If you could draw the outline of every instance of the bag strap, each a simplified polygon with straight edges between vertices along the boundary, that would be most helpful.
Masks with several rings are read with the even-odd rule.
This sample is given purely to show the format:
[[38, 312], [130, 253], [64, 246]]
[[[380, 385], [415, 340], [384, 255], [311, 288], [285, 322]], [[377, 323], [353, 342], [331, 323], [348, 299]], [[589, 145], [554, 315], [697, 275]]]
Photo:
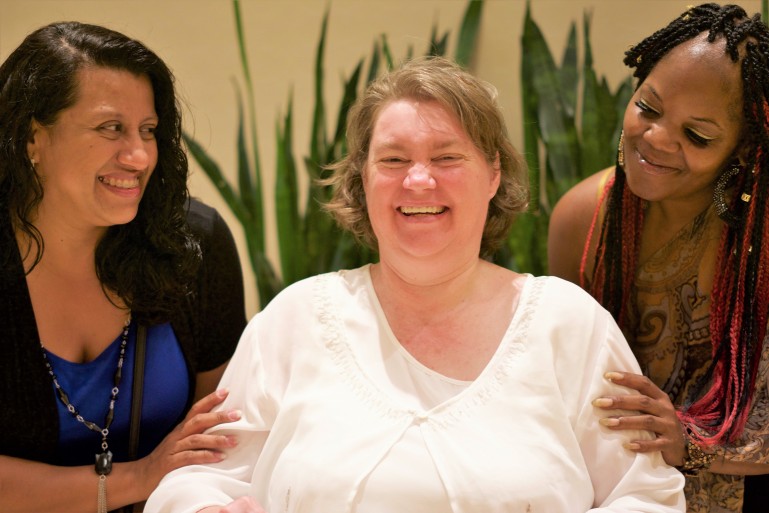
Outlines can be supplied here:
[[146, 353], [146, 327], [140, 323], [137, 330], [137, 336], [135, 352], [131, 409], [128, 454], [131, 461], [137, 459], [141, 419], [141, 413], [143, 393], [144, 370]]
[[[133, 371], [132, 402], [131, 401], [128, 455], [130, 461], [136, 460], [138, 455], [138, 450], [141, 420], [141, 414], [143, 394], [144, 371], [146, 356], [146, 327], [142, 324], [138, 324]], [[129, 505], [122, 508], [122, 513], [129, 513], [133, 512], [133, 505]]]

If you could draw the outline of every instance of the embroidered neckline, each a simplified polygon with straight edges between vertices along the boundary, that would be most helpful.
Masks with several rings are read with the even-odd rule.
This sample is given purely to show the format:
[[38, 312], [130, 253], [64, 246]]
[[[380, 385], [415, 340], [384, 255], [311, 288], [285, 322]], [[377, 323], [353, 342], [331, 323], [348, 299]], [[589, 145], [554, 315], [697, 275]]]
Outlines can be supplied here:
[[[442, 425], [450, 424], [472, 414], [470, 410], [485, 403], [495, 395], [509, 373], [511, 363], [525, 350], [530, 325], [539, 303], [547, 278], [528, 276], [522, 290], [518, 306], [497, 350], [478, 378], [455, 396], [426, 411], [416, 411], [401, 407], [372, 380], [356, 358], [344, 327], [344, 321], [338, 301], [333, 300], [333, 292], [347, 273], [369, 273], [369, 265], [358, 269], [320, 275], [314, 279], [313, 292], [321, 327], [321, 337], [325, 346], [329, 351], [345, 382], [364, 403], [369, 405], [381, 415], [395, 421], [420, 416]], [[374, 293], [369, 275], [364, 277], [370, 293]]]

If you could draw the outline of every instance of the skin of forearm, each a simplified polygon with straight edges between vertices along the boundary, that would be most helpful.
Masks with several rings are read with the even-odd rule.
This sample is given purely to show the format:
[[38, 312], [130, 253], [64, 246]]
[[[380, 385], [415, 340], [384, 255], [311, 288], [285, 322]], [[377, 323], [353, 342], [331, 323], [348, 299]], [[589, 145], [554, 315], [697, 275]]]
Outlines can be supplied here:
[[[5, 456], [0, 456], [0, 510], [4, 513], [69, 513], [76, 511], [86, 513], [96, 512], [99, 476], [95, 472], [93, 466], [62, 467]], [[151, 491], [138, 477], [139, 469], [137, 462], [113, 464], [112, 472], [107, 476], [106, 486], [107, 504], [109, 510], [145, 500]]]
[[744, 462], [738, 462], [727, 460], [722, 457], [715, 461], [711, 464], [708, 470], [714, 473], [736, 475], [754, 475], [769, 474], [769, 464], [765, 464]]

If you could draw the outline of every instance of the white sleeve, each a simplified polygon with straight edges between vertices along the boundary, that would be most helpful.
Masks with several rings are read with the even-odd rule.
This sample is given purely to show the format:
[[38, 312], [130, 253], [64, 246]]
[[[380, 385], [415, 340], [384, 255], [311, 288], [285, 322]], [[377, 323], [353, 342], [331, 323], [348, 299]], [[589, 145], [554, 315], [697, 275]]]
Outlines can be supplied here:
[[258, 314], [246, 328], [218, 388], [229, 388], [228, 398], [217, 409], [240, 409], [243, 417], [237, 422], [216, 426], [209, 431], [219, 434], [237, 436], [238, 444], [234, 449], [226, 452], [226, 457], [222, 462], [208, 465], [191, 465], [177, 469], [166, 475], [149, 498], [144, 509], [144, 513], [193, 513], [207, 506], [225, 505], [239, 497], [250, 494], [254, 466], [262, 450], [276, 411], [274, 399], [267, 391], [257, 337], [259, 318]]
[[653, 436], [650, 432], [630, 430], [613, 431], [599, 424], [599, 418], [622, 414], [619, 410], [605, 410], [593, 406], [592, 402], [595, 398], [612, 395], [619, 395], [638, 392], [610, 383], [603, 375], [609, 371], [618, 371], [642, 373], [619, 328], [607, 314], [605, 341], [596, 353], [595, 366], [585, 369], [586, 375], [582, 384], [586, 392], [576, 426], [576, 432], [594, 489], [596, 507], [589, 512], [625, 512], [662, 513], [685, 512], [685, 499], [683, 493], [684, 477], [675, 469], [667, 465], [658, 451], [650, 453], [635, 453], [624, 448], [623, 444], [636, 439], [647, 439]]

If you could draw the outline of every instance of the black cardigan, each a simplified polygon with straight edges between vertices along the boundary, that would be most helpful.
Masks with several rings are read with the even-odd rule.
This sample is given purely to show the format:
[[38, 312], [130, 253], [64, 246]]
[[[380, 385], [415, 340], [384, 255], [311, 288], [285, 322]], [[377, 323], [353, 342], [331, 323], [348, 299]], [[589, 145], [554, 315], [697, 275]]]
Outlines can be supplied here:
[[[0, 454], [44, 462], [50, 462], [58, 442], [59, 427], [55, 395], [41, 355], [39, 337], [21, 260], [10, 225], [6, 222], [0, 229], [0, 264], [5, 268], [0, 270]], [[188, 302], [187, 307], [172, 319], [171, 323], [179, 341], [191, 376], [190, 403], [194, 395], [195, 373], [217, 368], [229, 359], [246, 324], [244, 304], [242, 272], [232, 235], [224, 221], [213, 208], [192, 199], [188, 215], [188, 222], [193, 232], [200, 240], [203, 256], [196, 292]]]

